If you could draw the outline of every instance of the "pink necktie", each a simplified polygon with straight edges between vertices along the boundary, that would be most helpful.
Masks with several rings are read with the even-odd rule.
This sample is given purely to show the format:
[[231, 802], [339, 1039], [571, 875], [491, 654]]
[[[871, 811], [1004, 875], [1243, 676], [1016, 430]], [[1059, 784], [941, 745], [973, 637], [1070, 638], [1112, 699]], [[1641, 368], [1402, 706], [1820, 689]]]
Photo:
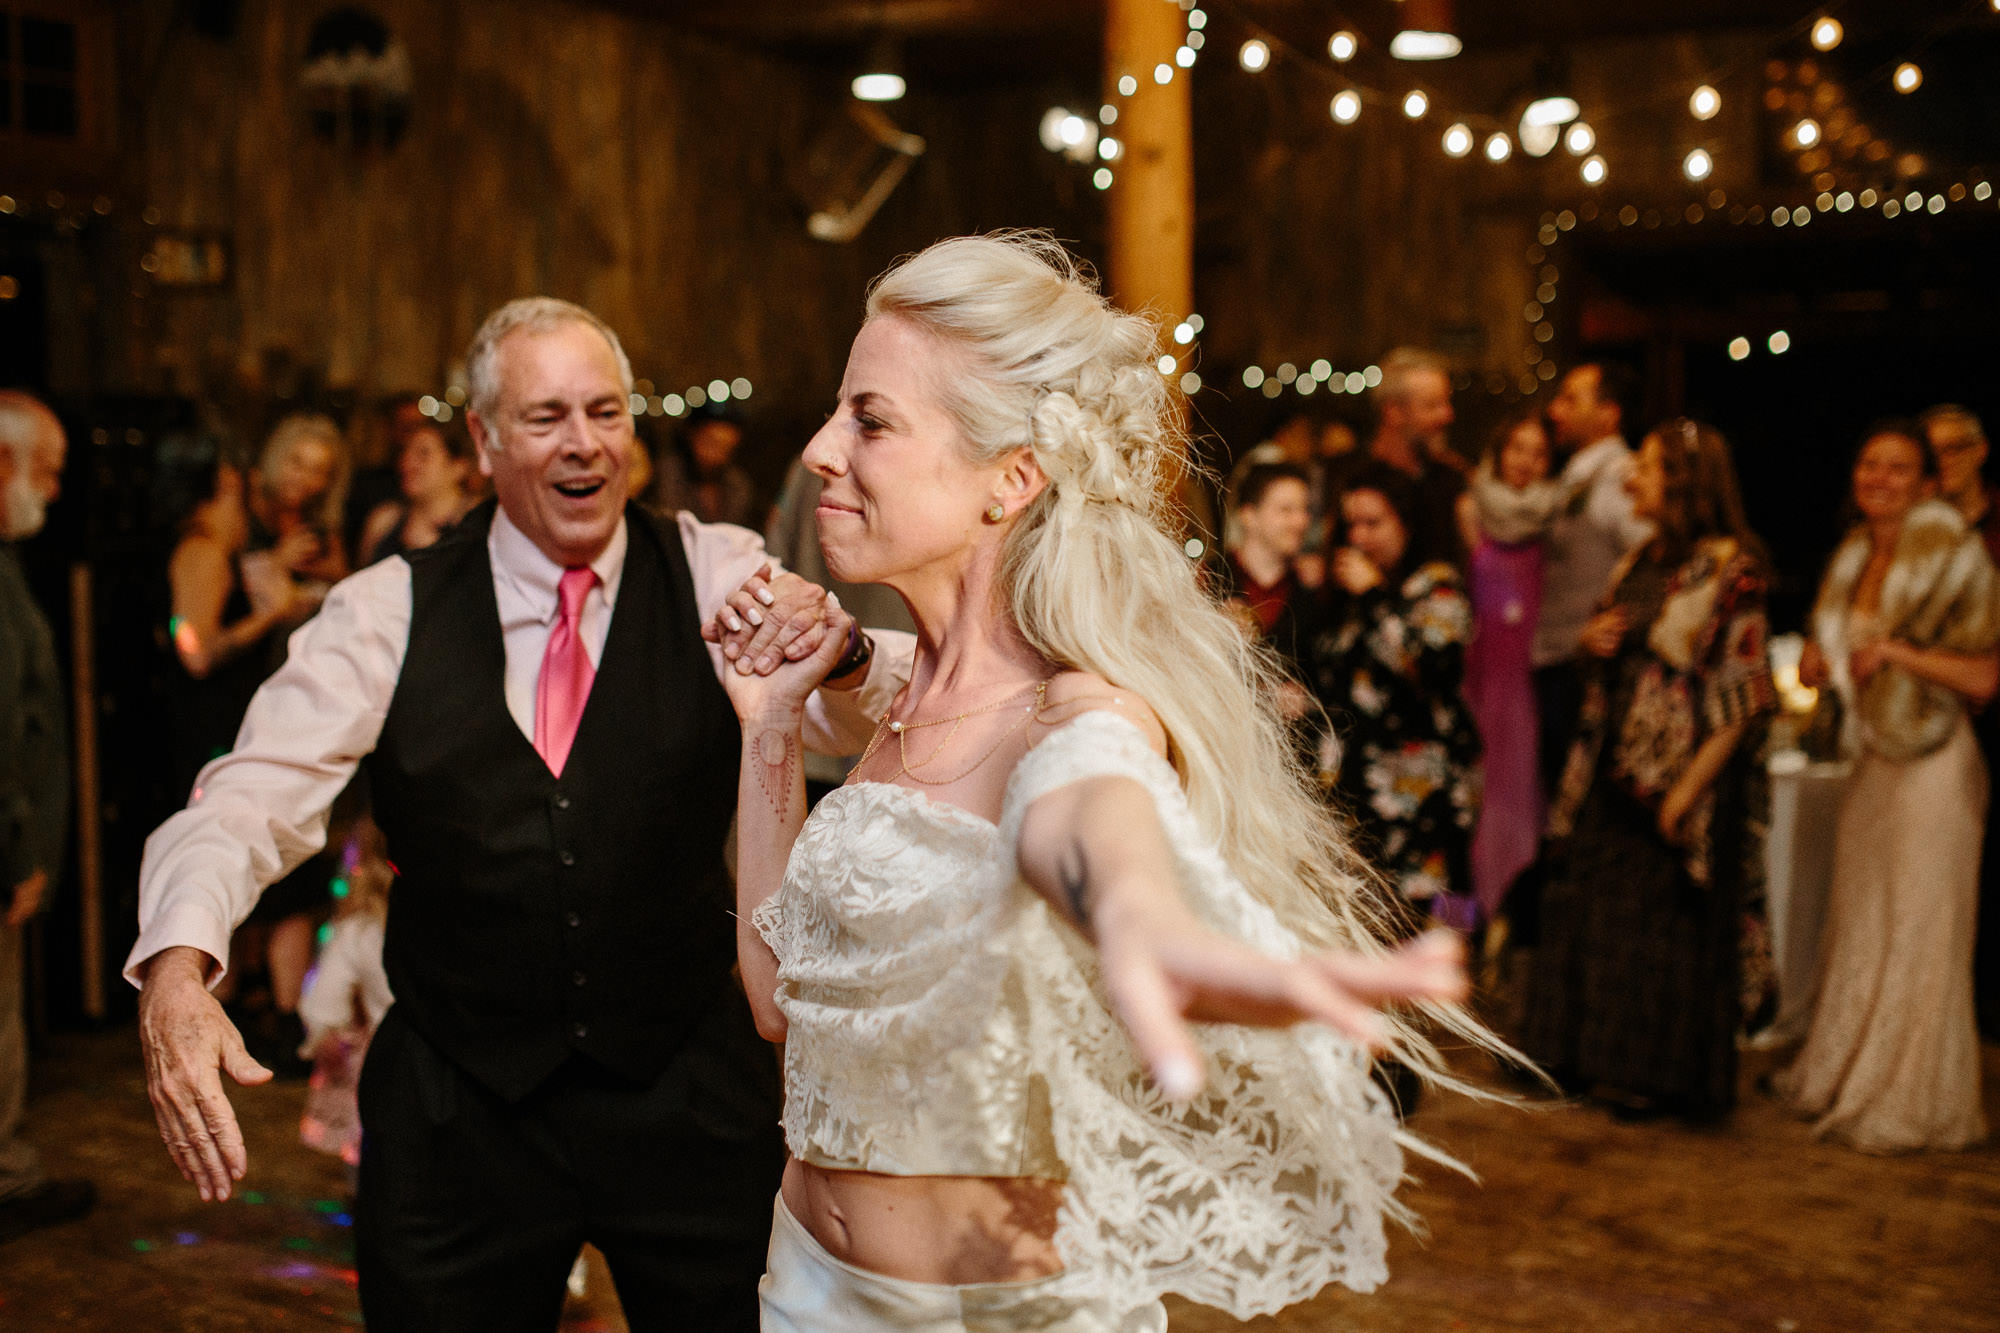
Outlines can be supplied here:
[[580, 634], [579, 619], [583, 601], [598, 580], [593, 570], [587, 567], [566, 569], [559, 583], [559, 616], [546, 648], [537, 683], [534, 746], [554, 775], [562, 776], [595, 676]]

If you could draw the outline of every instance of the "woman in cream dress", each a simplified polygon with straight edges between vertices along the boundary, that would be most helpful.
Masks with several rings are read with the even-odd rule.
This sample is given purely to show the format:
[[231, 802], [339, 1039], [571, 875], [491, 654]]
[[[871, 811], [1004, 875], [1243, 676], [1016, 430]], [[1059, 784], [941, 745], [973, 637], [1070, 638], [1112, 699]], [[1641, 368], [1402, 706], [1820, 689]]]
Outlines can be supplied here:
[[1975, 910], [1988, 779], [1966, 712], [1990, 700], [2000, 679], [2000, 615], [1994, 571], [1979, 538], [1951, 507], [1930, 497], [1937, 477], [1936, 459], [1917, 429], [1885, 426], [1868, 436], [1854, 467], [1854, 504], [1862, 518], [1832, 558], [1817, 600], [1801, 678], [1840, 690], [1858, 754], [1840, 814], [1819, 998], [1804, 1048], [1775, 1081], [1776, 1090], [1823, 1135], [1875, 1152], [1962, 1148], [1985, 1137], [1971, 976]]
[[[803, 456], [825, 484], [816, 515], [829, 570], [844, 581], [889, 584], [906, 600], [920, 634], [914, 675], [852, 777], [806, 817], [797, 748], [800, 704], [842, 645], [764, 677], [731, 677], [743, 731], [738, 894], [741, 971], [762, 1032], [785, 1043], [787, 1166], [762, 1295], [766, 1330], [1158, 1330], [1167, 1291], [1249, 1316], [1301, 1300], [1329, 1281], [1376, 1286], [1404, 1141], [1368, 1075], [1369, 1046], [1435, 1070], [1435, 1052], [1383, 1003], [1419, 1000], [1445, 1016], [1465, 985], [1457, 945], [1431, 936], [1394, 951], [1383, 945], [1349, 855], [1294, 758], [1272, 702], [1279, 669], [1200, 588], [1161, 499], [1180, 455], [1150, 321], [1111, 309], [1053, 241], [1015, 234], [946, 241], [896, 266], [874, 287], [834, 411]], [[757, 612], [753, 586], [711, 634]]]

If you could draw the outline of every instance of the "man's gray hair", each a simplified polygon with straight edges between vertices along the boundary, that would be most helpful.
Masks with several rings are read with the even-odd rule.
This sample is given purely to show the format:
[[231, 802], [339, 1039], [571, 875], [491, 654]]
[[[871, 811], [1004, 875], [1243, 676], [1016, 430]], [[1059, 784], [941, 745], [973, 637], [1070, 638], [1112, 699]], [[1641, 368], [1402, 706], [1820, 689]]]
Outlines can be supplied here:
[[1406, 401], [1409, 396], [1411, 377], [1422, 372], [1433, 372], [1444, 376], [1449, 383], [1450, 366], [1446, 358], [1435, 352], [1410, 346], [1392, 349], [1379, 363], [1381, 378], [1372, 395], [1372, 401], [1378, 406], [1385, 403]]
[[0, 447], [9, 448], [21, 464], [27, 465], [50, 424], [54, 424], [60, 429], [59, 422], [52, 410], [34, 395], [15, 389], [0, 389]]
[[1945, 425], [1955, 427], [1983, 444], [1987, 443], [1987, 437], [1980, 419], [1972, 410], [1961, 405], [1947, 403], [1929, 408], [1920, 415], [1919, 422], [1927, 431], [1939, 425]]
[[497, 433], [490, 429], [500, 390], [498, 358], [499, 347], [509, 334], [522, 329], [543, 333], [567, 323], [581, 323], [602, 334], [614, 354], [626, 393], [632, 392], [633, 377], [630, 362], [615, 331], [600, 318], [582, 306], [553, 297], [539, 296], [514, 299], [490, 314], [475, 333], [467, 353], [468, 407], [489, 423], [488, 444], [497, 443]]

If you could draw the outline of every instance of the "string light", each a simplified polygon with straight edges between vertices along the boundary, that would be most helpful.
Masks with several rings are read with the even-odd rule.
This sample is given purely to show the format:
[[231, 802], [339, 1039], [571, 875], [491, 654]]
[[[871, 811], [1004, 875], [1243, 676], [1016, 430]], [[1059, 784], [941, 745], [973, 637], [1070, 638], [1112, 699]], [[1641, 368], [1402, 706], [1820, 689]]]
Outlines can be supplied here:
[[1590, 153], [1596, 142], [1595, 130], [1586, 122], [1579, 120], [1572, 123], [1566, 131], [1564, 141], [1567, 151], [1574, 156], [1584, 156]]
[[1751, 344], [1747, 337], [1737, 336], [1728, 344], [1727, 352], [1731, 360], [1740, 362], [1748, 358], [1751, 351]]
[[1176, 50], [1175, 57], [1175, 64], [1184, 69], [1189, 68], [1196, 62], [1196, 52], [1194, 48], [1184, 44]]
[[1587, 184], [1595, 186], [1603, 183], [1608, 173], [1607, 161], [1600, 155], [1593, 154], [1584, 160], [1580, 168], [1581, 177]]
[[1904, 62], [1896, 68], [1892, 81], [1894, 87], [1899, 93], [1908, 94], [1917, 90], [1922, 84], [1924, 75], [1920, 67], [1912, 62]]
[[1683, 175], [1690, 181], [1698, 182], [1707, 179], [1712, 173], [1714, 165], [1712, 156], [1706, 149], [1696, 148], [1688, 153], [1682, 162]]
[[1705, 121], [1714, 117], [1720, 111], [1721, 101], [1719, 92], [1712, 86], [1704, 84], [1695, 89], [1689, 100], [1689, 111], [1696, 119]]
[[1244, 42], [1239, 50], [1239, 64], [1245, 71], [1254, 73], [1262, 71], [1269, 64], [1271, 52], [1269, 46], [1260, 39], [1252, 38]]
[[1443, 137], [1442, 145], [1446, 154], [1453, 158], [1463, 158], [1469, 154], [1474, 144], [1474, 137], [1468, 126], [1461, 122], [1450, 125]]
[[1187, 22], [1190, 31], [1198, 31], [1206, 27], [1208, 17], [1203, 9], [1195, 8], [1189, 12]]
[[1504, 132], [1493, 132], [1484, 142], [1484, 155], [1489, 161], [1497, 164], [1508, 160], [1512, 153], [1512, 142]]
[[1137, 79], [1130, 75], [1125, 75], [1120, 77], [1117, 85], [1119, 93], [1123, 96], [1130, 97], [1136, 94], [1138, 87]]
[[1165, 63], [1156, 65], [1153, 74], [1156, 84], [1163, 86], [1169, 84], [1173, 78], [1174, 70], [1172, 66]]
[[1421, 89], [1415, 89], [1406, 94], [1402, 102], [1402, 110], [1406, 117], [1413, 120], [1421, 119], [1426, 113], [1429, 107], [1429, 98]]
[[1792, 139], [1800, 149], [1809, 149], [1819, 143], [1822, 136], [1822, 130], [1818, 122], [1810, 117], [1806, 117], [1797, 122], [1792, 131]]
[[1335, 62], [1344, 63], [1352, 59], [1358, 53], [1358, 38], [1352, 31], [1343, 30], [1335, 32], [1329, 39], [1328, 46], [1329, 55]]
[[1786, 352], [1792, 344], [1788, 332], [1781, 329], [1770, 334], [1767, 343], [1768, 350], [1775, 355], [1780, 355]]
[[1093, 186], [1100, 191], [1106, 190], [1113, 184], [1114, 174], [1109, 167], [1098, 167], [1093, 174]]
[[1845, 32], [1842, 26], [1836, 19], [1828, 16], [1817, 19], [1811, 28], [1810, 37], [1812, 45], [1818, 50], [1824, 52], [1831, 51], [1841, 43]]
[[1361, 98], [1355, 91], [1348, 89], [1337, 93], [1331, 100], [1329, 107], [1331, 118], [1338, 123], [1345, 125], [1354, 123], [1360, 116], [1362, 107]]

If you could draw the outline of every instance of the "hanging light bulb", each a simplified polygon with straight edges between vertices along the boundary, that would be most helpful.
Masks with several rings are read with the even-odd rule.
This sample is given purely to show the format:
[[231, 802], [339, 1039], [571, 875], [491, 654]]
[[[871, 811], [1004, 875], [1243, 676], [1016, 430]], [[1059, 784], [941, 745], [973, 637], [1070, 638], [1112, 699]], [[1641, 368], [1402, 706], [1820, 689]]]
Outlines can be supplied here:
[[1580, 168], [1580, 174], [1585, 183], [1594, 186], [1603, 183], [1608, 173], [1608, 167], [1605, 159], [1600, 155], [1592, 154], [1583, 161]]
[[1590, 153], [1596, 144], [1595, 130], [1587, 123], [1579, 120], [1570, 124], [1565, 132], [1564, 143], [1567, 150], [1572, 156], [1582, 156]]
[[1506, 161], [1512, 154], [1512, 144], [1507, 134], [1503, 132], [1494, 132], [1485, 140], [1483, 152], [1486, 158], [1491, 162], [1498, 163]]
[[1359, 94], [1349, 88], [1338, 93], [1330, 101], [1330, 114], [1333, 120], [1344, 125], [1355, 123], [1361, 113], [1362, 105]]
[[1402, 101], [1402, 109], [1407, 118], [1414, 120], [1421, 119], [1426, 113], [1429, 107], [1429, 98], [1421, 89], [1410, 91]]
[[1352, 59], [1358, 52], [1358, 37], [1352, 31], [1343, 30], [1335, 32], [1329, 39], [1328, 48], [1330, 57], [1336, 62], [1344, 63]]
[[1397, 59], [1411, 61], [1445, 59], [1460, 54], [1463, 45], [1455, 34], [1451, 0], [1404, 0], [1400, 6], [1403, 15], [1400, 29], [1391, 41], [1390, 54]]
[[1714, 87], [1705, 84], [1696, 88], [1689, 99], [1689, 111], [1696, 119], [1705, 121], [1714, 117], [1720, 111], [1721, 101], [1719, 93]]
[[1701, 181], [1707, 179], [1712, 173], [1714, 164], [1712, 156], [1706, 149], [1696, 148], [1687, 154], [1683, 162], [1683, 174], [1691, 181]]
[[1837, 47], [1843, 39], [1844, 30], [1839, 21], [1829, 16], [1822, 16], [1813, 23], [1810, 33], [1811, 44], [1818, 50], [1823, 52], [1830, 51]]
[[1268, 66], [1271, 54], [1269, 46], [1260, 39], [1252, 38], [1244, 42], [1239, 50], [1239, 64], [1246, 71], [1254, 73], [1262, 71]]
[[1917, 90], [1923, 82], [1923, 71], [1914, 62], [1904, 62], [1898, 66], [1894, 73], [1892, 81], [1894, 87], [1899, 93], [1908, 94]]
[[869, 102], [887, 102], [899, 100], [905, 95], [906, 85], [899, 57], [893, 42], [883, 37], [872, 45], [862, 71], [855, 76], [850, 85], [852, 94], [858, 100]]
[[1442, 145], [1446, 154], [1453, 158], [1463, 158], [1469, 154], [1474, 144], [1474, 137], [1468, 126], [1461, 122], [1450, 126], [1443, 136]]

